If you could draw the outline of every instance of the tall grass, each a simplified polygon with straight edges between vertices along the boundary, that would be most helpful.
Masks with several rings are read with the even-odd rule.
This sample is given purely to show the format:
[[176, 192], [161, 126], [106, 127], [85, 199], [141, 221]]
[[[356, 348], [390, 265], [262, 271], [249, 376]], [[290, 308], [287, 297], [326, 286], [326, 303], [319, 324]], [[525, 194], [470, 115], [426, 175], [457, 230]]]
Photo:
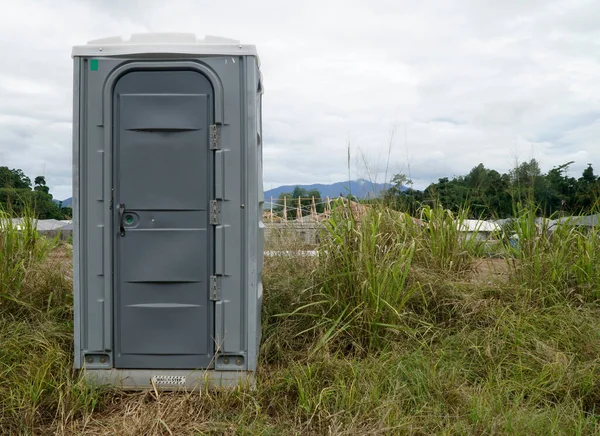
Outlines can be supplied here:
[[420, 214], [423, 226], [420, 232], [413, 232], [412, 237], [421, 244], [420, 259], [426, 268], [442, 272], [463, 274], [472, 270], [474, 256], [482, 251], [483, 242], [478, 239], [479, 228], [469, 229], [466, 224], [469, 213], [467, 209], [462, 210], [456, 214], [436, 203], [435, 207], [425, 206], [421, 209]]
[[576, 283], [580, 292], [588, 300], [598, 301], [600, 298], [600, 231], [597, 227], [593, 227], [578, 234], [575, 245], [571, 249], [573, 261], [572, 268], [575, 283]]
[[37, 233], [35, 219], [29, 214], [19, 221], [13, 221], [8, 214], [0, 213], [0, 380], [0, 434], [34, 434], [43, 422], [53, 421], [57, 416], [68, 417], [80, 416], [81, 412], [91, 410], [95, 407], [98, 396], [72, 374], [72, 290], [68, 267], [69, 247], [59, 247], [57, 239], [46, 239]]
[[415, 243], [394, 229], [398, 223], [392, 213], [384, 209], [370, 208], [362, 218], [346, 203], [339, 201], [326, 225], [322, 243], [319, 248], [319, 261], [314, 272], [315, 285], [306, 291], [306, 303], [297, 308], [294, 314], [312, 317], [315, 323], [307, 330], [318, 332], [319, 337], [312, 350], [313, 354], [326, 346], [335, 344], [335, 349], [361, 353], [385, 348], [388, 336], [401, 333], [406, 329], [404, 307], [419, 287], [408, 284], [407, 280], [415, 250]]
[[9, 305], [14, 308], [29, 304], [21, 293], [24, 278], [29, 267], [42, 261], [48, 254], [54, 245], [55, 241], [50, 241], [40, 237], [37, 232], [34, 218], [27, 216], [19, 222], [14, 222], [8, 213], [0, 211], [0, 307]]
[[291, 255], [305, 246], [295, 241], [270, 248], [287, 254], [265, 258], [264, 281], [263, 339], [256, 389], [181, 394], [156, 392], [124, 393], [114, 389], [99, 390], [85, 385], [72, 371], [72, 321], [68, 247], [53, 247], [38, 239], [33, 254], [22, 246], [11, 262], [21, 267], [20, 280], [11, 283], [0, 307], [0, 434], [90, 434], [94, 435], [183, 434], [336, 434], [597, 434], [600, 430], [600, 309], [596, 300], [599, 255], [597, 230], [585, 231], [568, 226], [552, 231], [535, 225], [534, 213], [522, 209], [513, 231], [519, 234], [519, 246], [507, 249], [507, 260], [494, 260], [505, 268], [509, 276], [497, 278], [470, 273], [480, 261], [479, 241], [466, 238], [458, 231], [461, 215], [451, 214], [436, 206], [426, 210], [416, 219], [374, 205], [359, 211], [339, 203], [327, 224], [315, 257]]
[[575, 225], [578, 217], [559, 221], [547, 219], [536, 219], [537, 210], [534, 206], [518, 209], [518, 215], [513, 224], [513, 229], [517, 242], [510, 250], [512, 256], [508, 259], [513, 282], [523, 290], [528, 300], [545, 305], [552, 305], [567, 301], [595, 301], [600, 295], [600, 234], [597, 227], [588, 228]]

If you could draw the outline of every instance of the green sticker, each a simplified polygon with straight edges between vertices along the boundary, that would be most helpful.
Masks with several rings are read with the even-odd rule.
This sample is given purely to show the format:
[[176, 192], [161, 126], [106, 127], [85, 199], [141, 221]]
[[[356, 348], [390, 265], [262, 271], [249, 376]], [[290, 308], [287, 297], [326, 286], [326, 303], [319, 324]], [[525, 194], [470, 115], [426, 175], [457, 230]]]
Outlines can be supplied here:
[[98, 59], [91, 59], [90, 62], [90, 70], [93, 71], [97, 71], [98, 69]]

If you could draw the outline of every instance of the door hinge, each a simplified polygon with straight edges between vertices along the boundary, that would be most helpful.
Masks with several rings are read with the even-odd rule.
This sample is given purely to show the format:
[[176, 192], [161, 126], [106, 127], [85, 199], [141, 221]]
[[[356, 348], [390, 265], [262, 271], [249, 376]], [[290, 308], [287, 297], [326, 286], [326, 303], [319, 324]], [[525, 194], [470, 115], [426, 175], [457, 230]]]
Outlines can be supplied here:
[[210, 149], [213, 150], [220, 150], [221, 148], [221, 126], [216, 124], [212, 124], [214, 125], [210, 125]]
[[221, 297], [221, 291], [219, 281], [217, 276], [211, 274], [210, 279], [210, 297], [211, 301], [220, 301]]
[[211, 200], [210, 203], [210, 221], [211, 225], [219, 225], [220, 223], [220, 212], [218, 200]]

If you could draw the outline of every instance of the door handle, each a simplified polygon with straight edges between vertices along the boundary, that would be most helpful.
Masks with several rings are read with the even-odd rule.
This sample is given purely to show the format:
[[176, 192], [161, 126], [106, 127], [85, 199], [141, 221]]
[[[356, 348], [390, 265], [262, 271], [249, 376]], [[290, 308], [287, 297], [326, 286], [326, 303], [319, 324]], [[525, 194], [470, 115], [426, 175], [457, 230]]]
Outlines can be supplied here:
[[125, 208], [125, 204], [124, 203], [120, 203], [118, 208], [119, 212], [120, 232], [120, 236], [123, 237], [125, 236], [124, 217]]

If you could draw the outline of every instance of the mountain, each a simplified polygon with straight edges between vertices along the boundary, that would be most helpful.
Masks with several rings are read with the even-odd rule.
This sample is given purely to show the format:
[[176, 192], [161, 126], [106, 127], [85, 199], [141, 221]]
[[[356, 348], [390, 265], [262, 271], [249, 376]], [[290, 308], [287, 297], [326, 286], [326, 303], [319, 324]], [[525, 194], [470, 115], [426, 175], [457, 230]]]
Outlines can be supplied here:
[[308, 190], [315, 189], [319, 191], [322, 198], [330, 197], [335, 198], [341, 195], [346, 196], [351, 193], [359, 199], [372, 198], [376, 197], [385, 189], [389, 188], [389, 184], [375, 183], [363, 179], [360, 179], [349, 182], [348, 181], [329, 184], [291, 185], [285, 185], [264, 192], [265, 202], [270, 201], [270, 196], [274, 199], [278, 198], [281, 193], [285, 193], [292, 192], [296, 186]]
[[[64, 200], [62, 200], [62, 208], [63, 207], [72, 207], [72, 197], [69, 198]], [[53, 201], [58, 204], [61, 203], [61, 201], [59, 200], [54, 199]]]

